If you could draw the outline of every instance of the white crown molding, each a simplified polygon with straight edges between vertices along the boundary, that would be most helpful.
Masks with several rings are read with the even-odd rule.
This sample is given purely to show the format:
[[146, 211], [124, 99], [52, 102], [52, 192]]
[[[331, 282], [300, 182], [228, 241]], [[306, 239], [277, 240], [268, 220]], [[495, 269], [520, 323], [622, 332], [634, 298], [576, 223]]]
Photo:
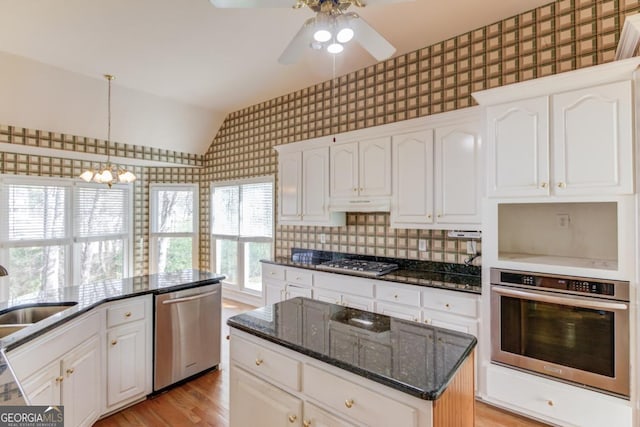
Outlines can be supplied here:
[[[107, 156], [98, 154], [77, 152], [43, 147], [35, 147], [18, 144], [4, 143], [0, 143], [0, 152], [60, 158], [67, 159], [87, 161], [99, 163], [105, 163], [107, 160]], [[112, 163], [120, 165], [148, 167], [173, 167], [196, 168], [202, 168], [199, 166], [187, 165], [183, 164], [168, 162], [139, 159], [134, 159], [115, 156], [111, 156], [110, 159]]]
[[595, 86], [618, 81], [632, 80], [634, 72], [640, 64], [640, 56], [630, 58], [548, 76], [472, 93], [472, 95], [480, 105], [490, 105], [564, 92], [591, 86]]
[[626, 16], [615, 55], [615, 61], [633, 57], [635, 54], [640, 43], [640, 14]]

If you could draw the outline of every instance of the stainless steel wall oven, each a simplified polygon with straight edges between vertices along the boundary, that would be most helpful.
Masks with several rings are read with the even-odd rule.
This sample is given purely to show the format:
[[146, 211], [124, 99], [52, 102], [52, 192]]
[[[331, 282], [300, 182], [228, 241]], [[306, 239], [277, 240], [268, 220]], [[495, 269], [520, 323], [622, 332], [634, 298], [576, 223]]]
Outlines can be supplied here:
[[629, 282], [536, 273], [510, 270], [491, 269], [491, 358], [492, 362], [511, 366], [627, 397], [630, 393], [629, 364]]

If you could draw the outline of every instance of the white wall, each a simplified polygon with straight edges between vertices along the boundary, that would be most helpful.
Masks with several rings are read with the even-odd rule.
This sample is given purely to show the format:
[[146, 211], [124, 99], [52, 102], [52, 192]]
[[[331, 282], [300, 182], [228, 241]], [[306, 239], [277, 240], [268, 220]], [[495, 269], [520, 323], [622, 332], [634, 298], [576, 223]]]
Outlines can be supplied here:
[[[54, 67], [25, 58], [0, 52], [0, 124], [36, 129], [107, 140], [107, 80], [102, 76], [89, 77]], [[112, 114], [111, 141], [153, 147], [203, 155], [210, 145], [224, 119], [224, 114], [119, 86], [117, 76], [112, 85]], [[103, 70], [107, 74], [113, 71]]]

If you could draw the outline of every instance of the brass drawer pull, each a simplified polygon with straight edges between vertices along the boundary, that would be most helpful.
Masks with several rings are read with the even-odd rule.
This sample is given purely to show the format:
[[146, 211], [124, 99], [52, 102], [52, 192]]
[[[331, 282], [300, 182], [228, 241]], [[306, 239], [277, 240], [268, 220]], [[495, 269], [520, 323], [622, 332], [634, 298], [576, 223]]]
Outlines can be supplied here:
[[116, 345], [118, 341], [115, 339], [111, 341], [111, 345], [114, 346]]
[[311, 427], [312, 425], [312, 421], [310, 420], [304, 419], [303, 422], [303, 427]]
[[256, 366], [261, 366], [259, 365], [263, 364], [263, 359], [256, 359], [255, 362]]
[[290, 423], [294, 423], [297, 419], [297, 416], [293, 414], [291, 415], [289, 415], [288, 419]]
[[60, 383], [65, 379], [61, 376], [57, 377], [56, 377], [55, 381], [57, 382], [55, 383]]
[[126, 319], [127, 318], [131, 317], [132, 313], [130, 312], [126, 312], [125, 315]]
[[74, 368], [70, 368], [66, 370], [66, 372], [68, 376], [74, 373]]
[[348, 408], [352, 408], [354, 404], [355, 403], [353, 399], [349, 399], [345, 400], [345, 406]]

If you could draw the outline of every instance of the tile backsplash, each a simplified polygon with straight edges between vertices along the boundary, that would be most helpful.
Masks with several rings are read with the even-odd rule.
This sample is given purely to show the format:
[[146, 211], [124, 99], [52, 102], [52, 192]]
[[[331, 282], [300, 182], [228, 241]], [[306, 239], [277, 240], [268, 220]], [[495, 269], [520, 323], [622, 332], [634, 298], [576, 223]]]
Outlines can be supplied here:
[[[210, 269], [209, 187], [211, 182], [277, 174], [277, 156], [273, 148], [277, 145], [410, 119], [472, 106], [472, 92], [612, 61], [625, 17], [640, 12], [640, 0], [559, 0], [547, 5], [324, 82], [239, 110], [228, 115], [206, 154], [202, 156], [119, 143], [112, 143], [110, 155], [166, 162], [177, 167], [133, 167], [139, 179], [134, 186], [135, 213], [134, 219], [136, 274], [146, 273], [148, 268], [149, 183], [200, 183], [200, 268]], [[310, 248], [375, 255], [462, 263], [466, 257], [466, 239], [448, 239], [444, 231], [393, 229], [389, 227], [389, 215], [384, 213], [347, 214], [347, 225], [342, 227], [277, 226], [275, 234], [276, 256], [287, 256], [292, 247]], [[14, 127], [4, 123], [0, 128], [0, 142], [83, 153], [105, 154], [105, 142], [96, 139]], [[75, 177], [87, 166], [98, 166], [90, 162], [68, 158], [0, 152], [0, 173], [11, 174]], [[427, 252], [418, 252], [418, 239], [427, 239]], [[326, 243], [321, 243], [320, 234], [325, 234]]]

